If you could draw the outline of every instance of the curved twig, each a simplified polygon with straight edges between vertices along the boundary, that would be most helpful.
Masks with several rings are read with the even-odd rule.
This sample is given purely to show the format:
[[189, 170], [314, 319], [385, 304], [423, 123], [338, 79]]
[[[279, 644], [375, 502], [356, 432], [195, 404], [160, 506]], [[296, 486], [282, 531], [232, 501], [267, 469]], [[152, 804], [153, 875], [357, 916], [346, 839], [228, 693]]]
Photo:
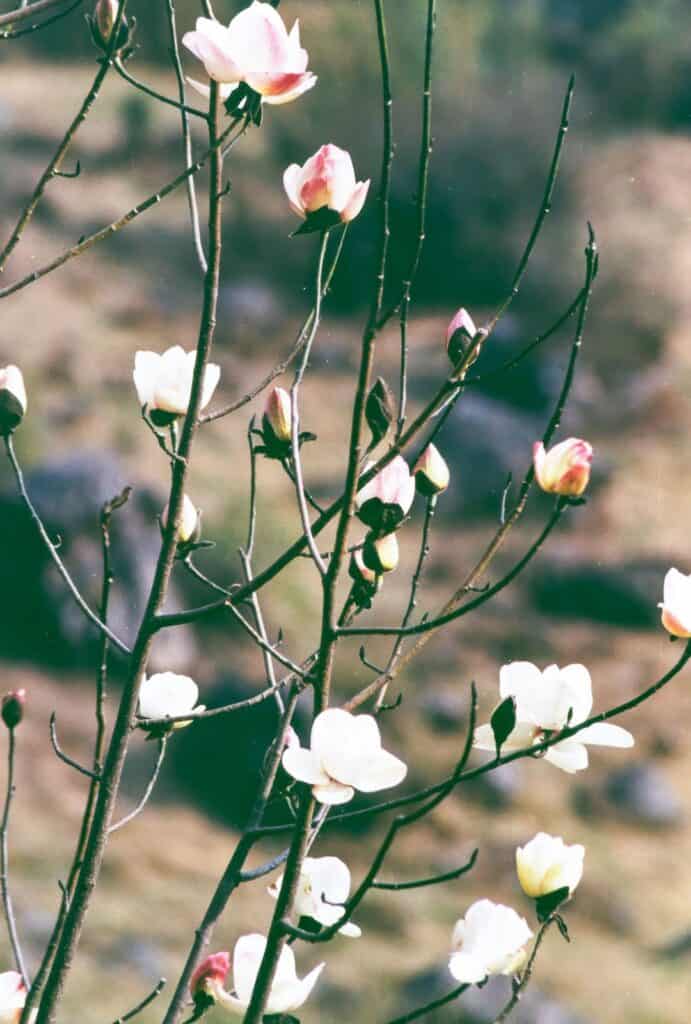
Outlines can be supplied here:
[[117, 822], [108, 828], [108, 833], [111, 834], [117, 831], [133, 820], [143, 811], [151, 796], [159, 776], [165, 755], [167, 743], [168, 735], [166, 734], [159, 739], [159, 749], [151, 778], [140, 801], [132, 811]]
[[50, 734], [51, 744], [56, 755], [61, 761], [75, 770], [93, 780], [97, 781], [101, 778], [97, 773], [83, 766], [63, 752], [59, 744], [57, 736], [56, 719], [56, 713], [52, 711], [50, 719]]

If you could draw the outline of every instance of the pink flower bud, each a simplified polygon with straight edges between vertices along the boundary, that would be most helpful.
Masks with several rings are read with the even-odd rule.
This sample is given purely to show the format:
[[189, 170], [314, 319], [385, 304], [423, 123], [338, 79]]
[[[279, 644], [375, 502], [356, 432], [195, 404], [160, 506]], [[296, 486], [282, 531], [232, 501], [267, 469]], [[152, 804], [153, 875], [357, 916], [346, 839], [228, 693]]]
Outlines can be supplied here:
[[292, 421], [290, 396], [286, 390], [275, 386], [268, 395], [264, 411], [264, 424], [269, 426], [277, 440], [287, 443], [291, 442], [291, 427]]
[[378, 577], [377, 573], [366, 565], [363, 558], [362, 549], [353, 552], [351, 567], [351, 575], [355, 578], [359, 577], [367, 583], [372, 585], [376, 584]]
[[533, 457], [535, 476], [539, 485], [544, 491], [565, 496], [581, 496], [589, 481], [593, 451], [592, 446], [586, 441], [575, 438], [569, 438], [546, 451], [542, 442], [536, 442], [533, 447]]
[[397, 527], [411, 508], [415, 494], [415, 481], [405, 460], [399, 454], [356, 494], [356, 502], [359, 519], [378, 533], [389, 532]]
[[18, 690], [12, 691], [3, 696], [1, 704], [1, 713], [4, 724], [10, 729], [14, 729], [21, 721], [23, 717], [24, 707], [26, 700], [26, 690], [22, 688]]
[[371, 181], [357, 182], [351, 157], [349, 153], [332, 144], [323, 145], [301, 168], [298, 164], [289, 165], [284, 174], [283, 183], [291, 207], [296, 214], [303, 219], [322, 210], [334, 212], [333, 222], [341, 221], [346, 223], [352, 220], [361, 212]]
[[0, 435], [5, 436], [12, 433], [20, 423], [26, 411], [27, 405], [27, 397], [22, 372], [17, 366], [9, 365], [0, 369]]
[[413, 467], [417, 490], [426, 497], [441, 493], [447, 489], [450, 481], [450, 472], [447, 464], [433, 443], [429, 443]]
[[201, 962], [192, 975], [190, 983], [190, 991], [195, 1000], [200, 994], [208, 996], [215, 1002], [218, 997], [218, 993], [223, 990], [230, 967], [230, 956], [228, 952], [219, 952], [208, 956]]
[[395, 570], [399, 561], [399, 546], [395, 532], [376, 539], [368, 537], [362, 550], [362, 557], [365, 566], [373, 571], [378, 575]]
[[467, 351], [469, 344], [477, 334], [477, 328], [471, 316], [465, 308], [460, 308], [448, 325], [446, 332], [446, 349], [450, 360], [455, 366], [464, 356]]
[[119, 6], [118, 0], [98, 0], [95, 9], [95, 17], [97, 29], [104, 44], [108, 43], [118, 14]]

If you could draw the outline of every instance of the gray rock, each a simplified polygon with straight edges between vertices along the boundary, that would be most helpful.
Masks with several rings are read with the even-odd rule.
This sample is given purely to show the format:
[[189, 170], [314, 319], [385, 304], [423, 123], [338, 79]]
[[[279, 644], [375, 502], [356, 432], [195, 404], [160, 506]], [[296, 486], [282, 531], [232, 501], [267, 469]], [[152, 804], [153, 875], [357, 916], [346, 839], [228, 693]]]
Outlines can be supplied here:
[[[98, 655], [100, 635], [79, 609], [51, 559], [16, 489], [8, 487], [0, 496], [0, 586], [5, 597], [0, 627], [0, 640], [7, 655], [63, 667], [91, 667]], [[101, 536], [98, 520], [103, 503], [118, 494], [131, 480], [116, 458], [108, 453], [81, 451], [46, 464], [26, 474], [26, 488], [51, 537], [60, 543], [60, 555], [85, 599], [95, 610], [99, 604], [102, 573]], [[108, 619], [113, 631], [129, 645], [133, 642], [146, 601], [160, 546], [157, 518], [163, 500], [146, 489], [135, 489], [127, 505], [113, 516], [111, 534], [114, 577]], [[195, 649], [190, 631], [176, 629], [166, 634], [166, 666], [182, 669], [193, 660]], [[167, 608], [172, 611], [182, 607], [173, 586]]]
[[679, 794], [663, 774], [654, 766], [645, 761], [627, 765], [610, 773], [602, 784], [592, 787], [580, 786], [574, 791], [573, 800], [576, 811], [585, 817], [606, 817], [614, 814], [624, 819], [647, 827], [663, 829], [677, 827], [683, 820], [683, 804]]
[[[509, 979], [496, 977], [491, 979], [483, 988], [472, 987], [457, 1000], [428, 1014], [424, 1019], [431, 1024], [491, 1024], [511, 997], [511, 984]], [[526, 991], [508, 1019], [511, 1024], [588, 1024], [587, 1021], [531, 985]], [[454, 980], [444, 968], [430, 970], [419, 975], [405, 986], [401, 1009], [402, 1013], [442, 997], [454, 988]]]
[[469, 706], [468, 695], [457, 687], [448, 686], [436, 689], [435, 691], [423, 693], [418, 702], [420, 708], [426, 720], [432, 728], [441, 733], [451, 733], [459, 731], [467, 720]]
[[545, 555], [526, 571], [524, 578], [536, 606], [542, 612], [552, 616], [584, 619], [635, 628], [659, 628], [659, 613], [657, 603], [661, 600], [663, 579], [669, 565], [668, 561], [650, 559], [610, 565], [593, 562], [568, 560]]

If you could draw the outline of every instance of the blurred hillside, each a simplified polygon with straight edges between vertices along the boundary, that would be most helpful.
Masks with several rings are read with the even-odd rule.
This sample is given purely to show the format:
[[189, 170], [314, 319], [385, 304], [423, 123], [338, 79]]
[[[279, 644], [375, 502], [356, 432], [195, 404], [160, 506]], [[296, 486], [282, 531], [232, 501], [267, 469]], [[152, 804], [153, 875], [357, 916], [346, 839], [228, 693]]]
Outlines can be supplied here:
[[[504, 296], [539, 203], [568, 76], [576, 70], [578, 86], [556, 200], [520, 296], [474, 369], [489, 373], [561, 313], [581, 284], [587, 218], [595, 225], [603, 258], [576, 384], [561, 436], [583, 434], [597, 447], [590, 502], [568, 518], [527, 574], [469, 622], [449, 631], [402, 677], [403, 705], [385, 724], [388, 745], [410, 759], [412, 787], [445, 774], [463, 740], [469, 681], [478, 681], [483, 718], [495, 704], [499, 665], [516, 658], [590, 666], [598, 709], [634, 694], [668, 667], [676, 653], [656, 623], [664, 571], [670, 564], [691, 572], [689, 460], [691, 361], [691, 138], [691, 9], [678, 0], [440, 0], [428, 238], [411, 317], [411, 408], [415, 411], [448, 371], [442, 343], [445, 324], [461, 303], [481, 322]], [[688, 1024], [691, 869], [689, 695], [683, 678], [625, 723], [638, 737], [634, 752], [595, 751], [590, 771], [572, 780], [537, 760], [454, 796], [429, 822], [396, 845], [386, 877], [401, 879], [452, 868], [481, 846], [477, 871], [448, 888], [372, 897], [358, 917], [366, 937], [332, 945], [318, 1000], [304, 1011], [304, 1024], [376, 1024], [444, 989], [450, 928], [474, 898], [490, 895], [529, 913], [513, 879], [514, 848], [542, 828], [588, 846], [585, 881], [568, 912], [573, 944], [550, 935], [535, 974], [541, 997], [511, 1024]], [[99, 588], [97, 505], [127, 482], [136, 494], [117, 520], [115, 615], [126, 632], [140, 607], [167, 479], [167, 462], [140, 421], [131, 381], [134, 351], [195, 343], [201, 289], [182, 191], [79, 260], [3, 302], [0, 360], [22, 363], [29, 387], [30, 413], [16, 437], [30, 485], [80, 582], [93, 595]], [[279, 185], [283, 169], [330, 140], [352, 151], [359, 177], [377, 179], [380, 158], [379, 85], [371, 4], [365, 0], [283, 0], [286, 21], [298, 15], [319, 85], [298, 103], [268, 111], [262, 132], [251, 131], [229, 158], [221, 305], [215, 357], [223, 369], [218, 404], [244, 394], [287, 349], [310, 302], [315, 239], [288, 237], [296, 225]], [[142, 817], [114, 837], [63, 1020], [102, 1024], [136, 1003], [162, 974], [173, 980], [216, 879], [225, 865], [271, 722], [257, 714], [176, 735], [154, 802]], [[49, 928], [83, 796], [83, 780], [55, 761], [46, 739], [49, 714], [57, 709], [61, 741], [74, 757], [88, 757], [95, 648], [33, 545], [3, 462], [0, 466], [0, 578], [3, 595], [0, 636], [5, 688], [27, 686], [30, 706], [20, 739], [12, 866], [19, 920], [34, 964]], [[559, 387], [571, 335], [572, 324], [509, 375], [468, 390], [439, 442], [453, 469], [453, 484], [440, 503], [419, 609], [436, 608], [476, 560], [495, 525], [507, 471], [523, 472]], [[158, 106], [112, 75], [65, 164], [82, 163], [79, 180], [55, 180], [4, 275], [11, 281], [144, 198], [180, 169], [182, 158], [176, 111]], [[0, 230], [5, 237], [95, 74], [94, 52], [79, 12], [47, 30], [2, 48]], [[308, 483], [321, 501], [341, 490], [345, 434], [375, 245], [375, 197], [352, 227], [303, 392], [305, 425], [320, 436], [304, 453]], [[226, 584], [238, 578], [236, 547], [245, 540], [248, 482], [245, 430], [260, 400], [200, 434], [189, 488], [216, 548], [198, 559], [205, 571]], [[420, 0], [389, 0], [396, 142], [391, 283], [407, 262], [413, 226], [425, 4]], [[178, 639], [158, 638], [156, 663], [195, 676], [210, 706], [262, 686], [262, 661], [221, 617]], [[296, 658], [309, 650], [319, 627], [312, 566], [303, 559], [268, 588], [264, 613]], [[291, 486], [275, 464], [259, 464], [259, 569], [299, 530]], [[162, 5], [134, 0], [140, 47], [128, 70], [169, 96], [175, 92]], [[243, 889], [220, 926], [216, 947], [230, 948], [239, 933], [264, 926], [272, 909], [262, 881]], [[422, 510], [419, 502], [401, 534], [403, 565], [385, 584], [375, 620], [390, 623], [406, 601], [406, 571], [415, 561]], [[326, 831], [320, 852], [343, 855], [358, 876], [383, 826], [364, 832]], [[152, 746], [136, 737], [122, 805], [133, 806], [147, 781]], [[532, 539], [546, 504], [537, 499], [491, 574], [495, 580]], [[339, 664], [338, 692], [346, 696], [370, 678], [352, 648]], [[377, 372], [396, 382], [398, 341], [395, 326], [381, 338]], [[486, 1024], [489, 1011], [471, 1007], [431, 1024]], [[177, 604], [206, 599], [179, 571], [175, 578]], [[199, 6], [188, 0], [177, 5], [180, 32], [191, 27]], [[320, 949], [300, 948], [300, 972], [318, 961]], [[216, 0], [216, 14], [227, 19], [239, 5]], [[367, 647], [373, 662], [386, 659], [387, 645]], [[163, 1015], [157, 1004], [138, 1019], [153, 1024]], [[114, 660], [112, 712], [120, 675]]]

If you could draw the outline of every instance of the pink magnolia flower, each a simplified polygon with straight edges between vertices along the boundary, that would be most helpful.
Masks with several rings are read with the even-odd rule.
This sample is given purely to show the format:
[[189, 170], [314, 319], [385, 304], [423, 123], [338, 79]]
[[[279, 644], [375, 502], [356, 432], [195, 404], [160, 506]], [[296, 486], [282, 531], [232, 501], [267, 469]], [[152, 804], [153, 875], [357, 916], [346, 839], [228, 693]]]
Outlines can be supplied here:
[[535, 476], [539, 485], [544, 491], [565, 496], [580, 496], [586, 488], [589, 481], [593, 454], [592, 446], [586, 441], [576, 438], [570, 438], [545, 451], [543, 442], [536, 442], [533, 447], [533, 457]]
[[665, 629], [673, 636], [685, 639], [691, 638], [691, 575], [687, 576], [680, 572], [676, 568], [672, 568], [666, 573], [664, 581], [663, 601], [659, 606], [662, 610], [662, 623]]
[[203, 994], [216, 1001], [224, 990], [226, 979], [230, 969], [231, 960], [228, 952], [219, 952], [207, 956], [198, 966], [192, 975], [190, 982], [190, 991], [193, 998]]
[[323, 145], [301, 168], [298, 164], [291, 164], [284, 173], [283, 184], [292, 209], [301, 219], [324, 208], [334, 212], [344, 224], [354, 219], [362, 210], [371, 181], [357, 182], [350, 153], [332, 144]]
[[[233, 955], [233, 992], [229, 993], [220, 986], [215, 990], [220, 1005], [234, 1014], [244, 1015], [249, 1005], [266, 947], [266, 938], [260, 934], [255, 933], [242, 936], [236, 942]], [[309, 997], [325, 965], [321, 963], [301, 979], [297, 976], [295, 955], [291, 946], [286, 945], [280, 952], [266, 1007], [266, 1016], [287, 1014], [300, 1008]]]
[[277, 105], [291, 101], [314, 86], [318, 80], [313, 73], [307, 71], [308, 53], [301, 47], [298, 20], [289, 34], [279, 13], [271, 4], [256, 1], [235, 16], [227, 27], [214, 19], [197, 18], [195, 31], [183, 35], [183, 44], [203, 63], [210, 78], [226, 86], [233, 86], [243, 82], [261, 96], [265, 103]]
[[[27, 991], [20, 974], [14, 971], [8, 971], [0, 974], [0, 1024], [18, 1024], [26, 999]], [[37, 1011], [32, 1011], [31, 1020], [34, 1021]]]
[[446, 335], [446, 341], [447, 351], [454, 335], [461, 331], [466, 335], [469, 340], [473, 338], [477, 332], [476, 326], [471, 316], [466, 309], [462, 307], [456, 313], [447, 326]]
[[428, 497], [441, 493], [448, 488], [450, 480], [450, 473], [448, 465], [434, 444], [429, 443], [416, 462], [412, 471], [415, 478], [417, 487], [421, 494]]

